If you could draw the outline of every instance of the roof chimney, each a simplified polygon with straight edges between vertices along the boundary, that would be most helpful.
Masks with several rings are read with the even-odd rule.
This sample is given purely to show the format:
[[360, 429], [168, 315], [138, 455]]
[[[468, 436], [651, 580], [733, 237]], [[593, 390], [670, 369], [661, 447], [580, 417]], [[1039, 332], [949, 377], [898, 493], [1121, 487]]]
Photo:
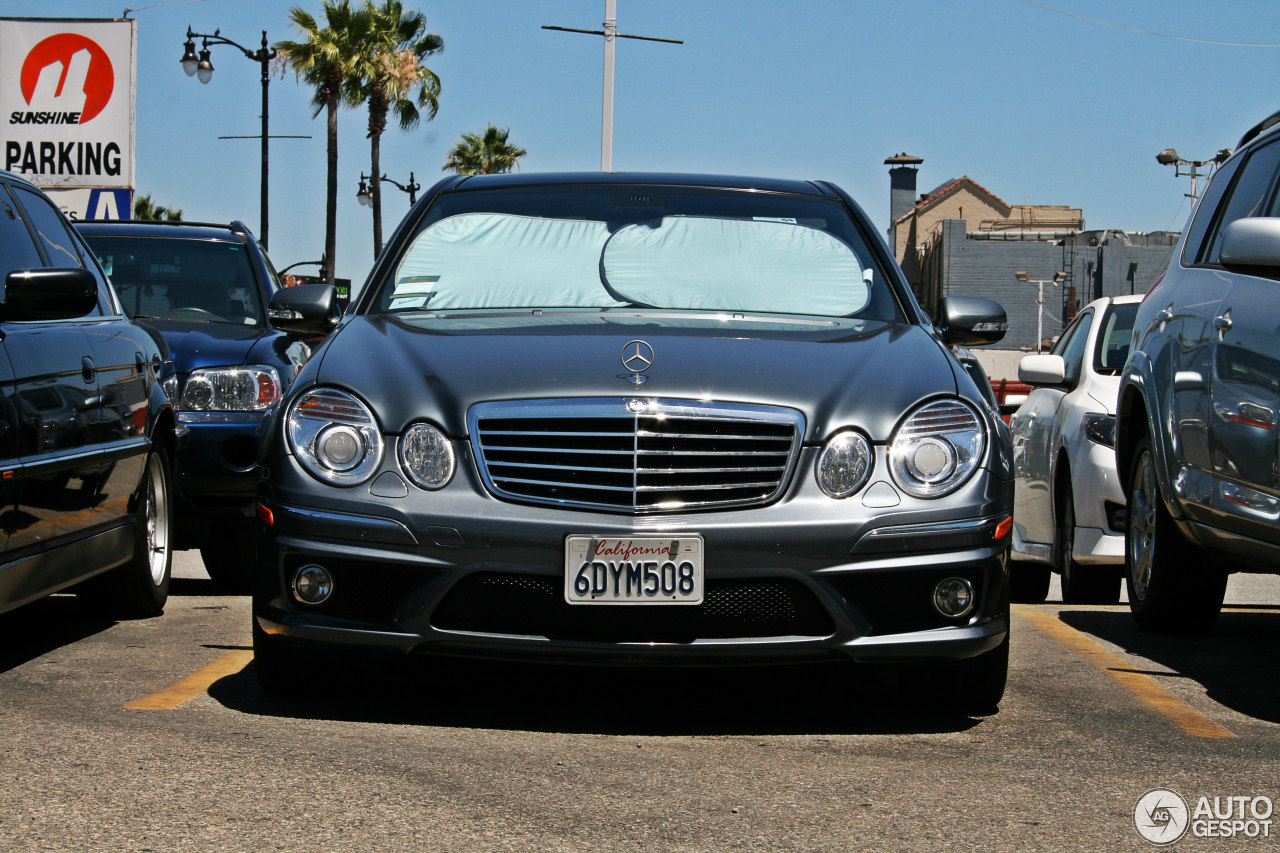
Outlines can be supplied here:
[[885, 165], [890, 165], [891, 201], [890, 225], [912, 209], [916, 201], [916, 181], [918, 166], [923, 163], [923, 159], [903, 152], [885, 160]]

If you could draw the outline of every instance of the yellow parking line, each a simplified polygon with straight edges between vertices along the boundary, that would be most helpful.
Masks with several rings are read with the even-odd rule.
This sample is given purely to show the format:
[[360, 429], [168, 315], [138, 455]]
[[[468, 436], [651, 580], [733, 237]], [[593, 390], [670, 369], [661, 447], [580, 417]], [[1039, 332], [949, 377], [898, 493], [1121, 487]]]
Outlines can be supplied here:
[[206, 691], [213, 683], [222, 678], [240, 672], [253, 658], [253, 652], [249, 650], [239, 650], [229, 652], [208, 665], [158, 691], [127, 703], [123, 708], [133, 710], [171, 710]]
[[1195, 737], [1218, 738], [1235, 738], [1235, 734], [1201, 715], [1173, 696], [1148, 675], [1132, 671], [1132, 663], [1108, 650], [1081, 632], [1067, 625], [1054, 612], [1016, 604], [1013, 610], [1041, 631], [1105, 672], [1142, 702], [1173, 723], [1185, 733]]

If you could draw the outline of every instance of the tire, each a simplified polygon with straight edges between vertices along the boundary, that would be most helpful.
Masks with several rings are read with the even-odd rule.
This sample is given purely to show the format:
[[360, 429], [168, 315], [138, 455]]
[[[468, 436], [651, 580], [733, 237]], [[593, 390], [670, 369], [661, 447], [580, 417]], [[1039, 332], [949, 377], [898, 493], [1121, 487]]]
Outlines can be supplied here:
[[167, 602], [171, 579], [172, 557], [173, 506], [171, 500], [171, 481], [167, 457], [161, 451], [152, 451], [148, 458], [142, 482], [134, 501], [135, 530], [134, 555], [128, 562], [93, 579], [77, 595], [96, 609], [105, 609], [115, 616], [125, 618], [143, 618], [161, 615]]
[[1059, 490], [1059, 498], [1057, 502], [1054, 549], [1055, 559], [1061, 573], [1062, 602], [1070, 604], [1118, 604], [1120, 597], [1121, 573], [1117, 568], [1108, 565], [1098, 566], [1084, 566], [1074, 560], [1075, 517], [1073, 492], [1070, 483], [1066, 482]]
[[267, 634], [259, 625], [254, 615], [252, 629], [255, 674], [262, 689], [269, 694], [287, 694], [304, 692], [317, 689], [318, 673], [311, 657], [302, 655], [288, 640]]
[[219, 524], [214, 526], [209, 540], [200, 549], [201, 557], [207, 572], [216, 585], [229, 594], [246, 595], [252, 592], [252, 575], [256, 557], [256, 549], [253, 526], [249, 523]]
[[923, 676], [926, 692], [922, 694], [928, 710], [950, 715], [971, 716], [987, 716], [997, 713], [1006, 688], [1009, 656], [1009, 640], [1007, 634], [1005, 639], [995, 648], [971, 658], [933, 662], [922, 668], [917, 676]]
[[1136, 447], [1127, 481], [1128, 521], [1125, 548], [1125, 578], [1131, 612], [1138, 625], [1147, 631], [1167, 633], [1197, 633], [1209, 630], [1217, 619], [1225, 594], [1227, 572], [1213, 564], [1208, 554], [1185, 537], [1167, 511], [1159, 490], [1155, 459], [1148, 436], [1143, 436]]
[[1009, 561], [1011, 600], [1016, 603], [1038, 604], [1046, 602], [1051, 578], [1051, 571], [1048, 565], [1028, 561], [1016, 560], [1011, 557]]
[[372, 684], [378, 681], [376, 676], [386, 659], [376, 654], [327, 643], [304, 641], [270, 635], [261, 628], [255, 615], [252, 626], [255, 676], [264, 692], [275, 695], [328, 695], [339, 696], [362, 684], [361, 679], [373, 679]]

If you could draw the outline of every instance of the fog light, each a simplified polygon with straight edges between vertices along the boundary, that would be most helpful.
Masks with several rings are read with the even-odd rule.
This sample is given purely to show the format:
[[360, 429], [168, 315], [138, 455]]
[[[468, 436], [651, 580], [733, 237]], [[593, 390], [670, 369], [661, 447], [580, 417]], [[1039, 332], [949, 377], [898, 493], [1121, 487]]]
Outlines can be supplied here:
[[329, 598], [332, 593], [334, 585], [332, 575], [325, 569], [316, 565], [308, 565], [298, 570], [294, 577], [293, 586], [294, 597], [302, 603], [310, 605], [319, 605]]
[[968, 580], [957, 577], [950, 577], [939, 582], [934, 588], [932, 598], [935, 609], [943, 616], [950, 619], [960, 618], [968, 615], [974, 610], [975, 598], [973, 586]]

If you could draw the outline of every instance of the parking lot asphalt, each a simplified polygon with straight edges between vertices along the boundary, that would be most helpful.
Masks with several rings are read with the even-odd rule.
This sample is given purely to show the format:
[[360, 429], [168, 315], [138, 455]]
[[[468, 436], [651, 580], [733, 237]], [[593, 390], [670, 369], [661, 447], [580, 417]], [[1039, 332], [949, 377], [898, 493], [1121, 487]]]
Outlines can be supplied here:
[[[1234, 575], [1216, 632], [1202, 637], [1160, 637], [1138, 631], [1125, 607], [1064, 607], [1052, 589], [1049, 604], [1015, 607], [1010, 685], [998, 716], [976, 719], [939, 717], [909, 700], [892, 674], [849, 667], [759, 670], [626, 672], [401, 660], [335, 676], [327, 693], [287, 699], [264, 696], [253, 678], [248, 599], [219, 595], [191, 554], [182, 553], [167, 613], [158, 619], [114, 623], [88, 617], [65, 595], [0, 616], [0, 798], [0, 848], [7, 851], [418, 850], [1037, 850], [1151, 849], [1135, 829], [1135, 804], [1153, 788], [1175, 791], [1194, 809], [1202, 797], [1280, 800], [1280, 577]], [[1275, 837], [1249, 837], [1243, 829], [1233, 839], [1186, 834], [1178, 850], [1269, 850]]]

